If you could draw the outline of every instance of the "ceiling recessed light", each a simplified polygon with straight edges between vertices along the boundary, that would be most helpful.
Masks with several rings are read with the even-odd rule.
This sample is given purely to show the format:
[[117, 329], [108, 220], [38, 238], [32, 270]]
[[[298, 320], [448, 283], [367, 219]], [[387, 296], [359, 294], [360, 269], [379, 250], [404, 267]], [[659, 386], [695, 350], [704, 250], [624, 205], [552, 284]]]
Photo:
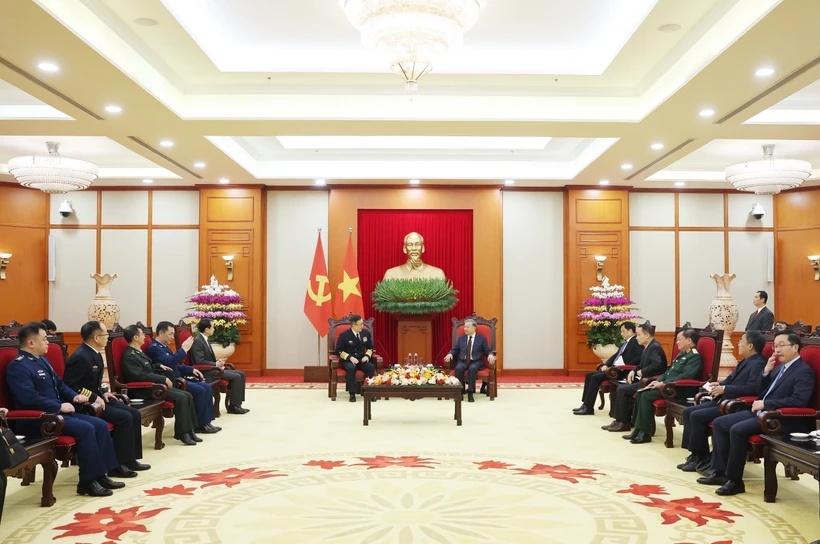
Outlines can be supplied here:
[[316, 179], [315, 181], [315, 185], [320, 186], [325, 186], [326, 184], [326, 180], [322, 179]]
[[757, 70], [756, 69], [755, 75], [758, 77], [768, 77], [774, 74], [775, 70], [773, 68], [769, 67], [762, 67]]
[[134, 19], [134, 23], [139, 26], [150, 27], [157, 26], [158, 22], [154, 19], [143, 17]]
[[673, 184], [678, 187], [682, 187], [685, 186], [685, 182], [683, 181], [677, 181]]
[[654, 143], [650, 146], [652, 150], [660, 150], [664, 148], [664, 144], [662, 143]]
[[229, 184], [230, 182], [231, 181], [227, 178], [221, 178], [220, 180], [219, 178], [219, 183], [222, 184]]
[[510, 186], [515, 184], [515, 181], [510, 179], [504, 181], [505, 185]]
[[46, 72], [55, 72], [59, 71], [59, 67], [57, 64], [50, 62], [42, 62], [38, 64], [38, 68], [43, 71]]
[[410, 180], [410, 184], [413, 185], [418, 185], [420, 184], [420, 180], [416, 179], [412, 179], [414, 180]]
[[154, 182], [153, 181], [152, 179], [143, 179], [142, 182], [146, 184], [150, 184]]
[[633, 167], [634, 166], [630, 163], [624, 163], [621, 165], [621, 169], [624, 170], [631, 170]]
[[699, 114], [702, 117], [711, 117], [715, 115], [715, 110], [709, 108], [705, 108], [700, 111]]
[[204, 168], [206, 165], [206, 163], [202, 162], [196, 162], [192, 165], [196, 168]]
[[173, 141], [169, 140], [162, 140], [158, 143], [163, 147], [171, 147], [174, 145]]
[[105, 111], [115, 114], [121, 113], [122, 109], [120, 106], [115, 105], [111, 104], [113, 105], [109, 105], [105, 106]]
[[600, 185], [609, 185], [609, 180], [604, 179], [599, 182]]
[[674, 32], [681, 30], [681, 25], [672, 23], [674, 24], [666, 24], [659, 26], [657, 30], [663, 32], [669, 33]]

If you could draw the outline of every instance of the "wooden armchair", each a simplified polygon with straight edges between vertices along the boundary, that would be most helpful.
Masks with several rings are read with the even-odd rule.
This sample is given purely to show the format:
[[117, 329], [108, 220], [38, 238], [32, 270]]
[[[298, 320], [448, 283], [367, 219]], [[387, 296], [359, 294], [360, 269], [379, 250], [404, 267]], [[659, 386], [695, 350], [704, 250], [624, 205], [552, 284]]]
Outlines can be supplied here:
[[[228, 383], [224, 378], [224, 370], [219, 368], [208, 365], [194, 365], [194, 368], [199, 369], [212, 388], [214, 401], [215, 417], [221, 417], [220, 404], [221, 394], [225, 394], [226, 398], [225, 402], [226, 410], [230, 407], [230, 391], [228, 387]], [[192, 327], [181, 319], [178, 324], [174, 327], [174, 334], [175, 344], [178, 349], [189, 337], [193, 336]], [[184, 360], [184, 365], [191, 366], [190, 356], [186, 353]], [[229, 363], [225, 363], [225, 368], [234, 369], [233, 365]]]
[[[493, 363], [486, 359], [484, 369], [478, 372], [478, 375], [487, 386], [486, 392], [492, 402], [497, 396], [497, 374], [496, 367], [498, 362], [498, 358], [496, 344], [496, 327], [498, 319], [494, 317], [489, 319], [477, 315], [474, 311], [470, 317], [462, 319], [451, 318], [453, 326], [451, 343], [452, 347], [456, 345], [459, 337], [464, 334], [464, 322], [468, 319], [473, 319], [476, 323], [476, 332], [483, 335], [486, 339], [492, 353], [497, 358]], [[457, 362], [454, 359], [451, 363], [451, 370], [454, 368]]]
[[[346, 374], [340, 365], [340, 359], [335, 352], [336, 340], [341, 333], [350, 328], [350, 315], [337, 319], [328, 318], [329, 327], [328, 342], [328, 396], [332, 401], [336, 401], [338, 380], [340, 375], [344, 380]], [[376, 367], [375, 373], [380, 374], [383, 370], [383, 358], [377, 354], [374, 348], [372, 359]], [[373, 327], [374, 318], [363, 320], [364, 327], [375, 338]], [[360, 390], [365, 374], [361, 371], [356, 371], [357, 388]]]
[[[706, 383], [716, 381], [720, 365], [720, 357], [724, 331], [718, 331], [706, 329], [694, 329], [700, 337], [696, 348], [703, 361], [703, 366], [700, 379], [692, 380], [678, 380], [674, 382], [665, 383], [661, 390], [663, 398], [656, 401], [653, 406], [656, 417], [663, 417], [666, 429], [666, 439], [665, 444], [667, 448], [673, 447], [673, 430], [676, 422], [683, 424], [683, 411], [688, 405], [686, 398], [681, 398], [679, 394], [701, 387]], [[684, 329], [680, 328], [676, 331], [676, 335]], [[698, 404], [700, 399], [696, 398]]]
[[[621, 366], [609, 368], [606, 372], [607, 380], [604, 384], [607, 384], [606, 389], [609, 393], [610, 407], [614, 406], [614, 396], [617, 389], [620, 384], [620, 372], [629, 371], [636, 369], [638, 365], [621, 365]], [[658, 377], [656, 376], [649, 376], [641, 378], [641, 387], [643, 387]], [[603, 409], [603, 395], [601, 390], [598, 391], [601, 396], [601, 404], [598, 409]], [[656, 328], [650, 324], [653, 335], [655, 332]], [[654, 436], [654, 420], [652, 423], [652, 433]], [[602, 365], [598, 365], [595, 369], [600, 369]], [[673, 359], [675, 352], [673, 347]], [[667, 360], [667, 366], [671, 363]]]

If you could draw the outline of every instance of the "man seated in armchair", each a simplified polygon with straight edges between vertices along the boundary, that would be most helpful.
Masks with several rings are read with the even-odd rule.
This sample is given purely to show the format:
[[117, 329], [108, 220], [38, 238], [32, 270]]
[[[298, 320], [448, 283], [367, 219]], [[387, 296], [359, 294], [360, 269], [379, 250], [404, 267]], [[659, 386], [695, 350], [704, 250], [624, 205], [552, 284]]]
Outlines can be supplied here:
[[242, 371], [225, 368], [226, 361], [222, 359], [217, 359], [211, 346], [209, 339], [215, 332], [215, 327], [212, 320], [208, 318], [203, 318], [197, 324], [197, 329], [200, 334], [196, 336], [190, 350], [190, 360], [192, 366], [206, 365], [223, 369], [223, 379], [228, 382], [229, 395], [231, 404], [228, 408], [228, 413], [241, 415], [249, 412], [250, 410], [241, 406], [245, 399], [246, 374]]
[[[692, 329], [683, 329], [677, 335], [676, 341], [679, 352], [672, 364], [664, 373], [641, 390], [637, 391], [633, 414], [635, 422], [635, 427], [632, 433], [622, 437], [634, 444], [651, 442], [651, 421], [654, 416], [653, 403], [662, 397], [661, 389], [666, 381], [673, 382], [679, 380], [692, 380], [698, 378], [702, 371], [702, 358], [695, 347], [698, 340], [697, 333]], [[687, 394], [686, 390], [680, 394]]]
[[374, 351], [372, 335], [369, 330], [364, 330], [364, 325], [362, 317], [354, 314], [349, 317], [350, 327], [337, 336], [335, 351], [341, 360], [340, 365], [346, 373], [346, 388], [349, 394], [349, 402], [356, 402], [356, 371], [363, 371], [367, 379], [373, 377], [375, 372], [375, 365], [371, 360]]
[[626, 378], [626, 384], [621, 385], [616, 389], [612, 408], [615, 418], [611, 424], [602, 427], [603, 431], [620, 432], [631, 431], [632, 398], [640, 387], [640, 378], [645, 377], [651, 377], [659, 375], [664, 372], [667, 367], [667, 359], [662, 347], [654, 337], [654, 328], [648, 321], [638, 327], [636, 338], [637, 342], [644, 347], [640, 363], [635, 369], [630, 371]]
[[477, 323], [472, 318], [464, 321], [464, 335], [460, 336], [452, 350], [445, 356], [444, 362], [448, 364], [456, 358], [458, 362], [455, 367], [455, 375], [461, 383], [463, 389], [465, 385], [464, 374], [467, 373], [468, 377], [467, 382], [468, 402], [474, 402], [475, 384], [478, 372], [484, 368], [485, 355], [490, 363], [494, 362], [495, 358], [484, 335], [476, 333]]
[[746, 331], [738, 344], [738, 353], [743, 358], [728, 377], [721, 381], [710, 383], [708, 393], [712, 399], [693, 406], [686, 407], [683, 411], [683, 430], [682, 447], [689, 450], [690, 454], [684, 462], [676, 467], [685, 472], [703, 472], [710, 468], [711, 458], [709, 451], [707, 431], [710, 423], [720, 416], [720, 401], [746, 396], [757, 396], [760, 392], [763, 370], [766, 365], [766, 360], [761, 353], [767, 341], [759, 331]]
[[[637, 366], [640, 362], [644, 347], [637, 342], [636, 333], [637, 328], [634, 322], [624, 322], [619, 329], [624, 341], [617, 352], [613, 355], [595, 371], [586, 374], [582, 396], [582, 405], [578, 408], [572, 410], [575, 415], [593, 415], [596, 396], [602, 383], [608, 379], [606, 372], [610, 367], [619, 367], [624, 365]], [[619, 379], [626, 377], [627, 371], [620, 371]]]
[[[748, 450], [748, 438], [761, 432], [758, 416], [765, 411], [787, 408], [804, 408], [808, 406], [814, 393], [816, 376], [811, 367], [800, 358], [801, 339], [798, 335], [788, 331], [778, 332], [774, 339], [774, 353], [768, 361], [763, 371], [761, 389], [764, 395], [753, 403], [750, 410], [744, 410], [718, 417], [713, 423], [713, 435], [712, 472], [706, 477], [698, 478], [698, 484], [721, 486], [716, 490], [717, 495], [727, 496], [745, 492], [745, 485], [742, 479]], [[783, 434], [798, 431], [808, 432], [816, 425], [813, 418], [786, 419], [782, 421], [781, 430]], [[777, 361], [783, 363], [775, 368]]]

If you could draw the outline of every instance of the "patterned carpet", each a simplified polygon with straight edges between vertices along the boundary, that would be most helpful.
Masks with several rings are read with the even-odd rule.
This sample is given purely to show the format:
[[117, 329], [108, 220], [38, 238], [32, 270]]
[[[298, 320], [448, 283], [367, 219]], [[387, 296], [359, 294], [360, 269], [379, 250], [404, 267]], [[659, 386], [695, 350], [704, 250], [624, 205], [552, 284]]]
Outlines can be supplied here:
[[[251, 413], [244, 416], [225, 415], [217, 421], [225, 430], [195, 447], [182, 447], [167, 431], [164, 451], [146, 450], [146, 460], [154, 466], [109, 498], [93, 499], [75, 496], [76, 467], [59, 470], [55, 491], [58, 501], [52, 508], [39, 508], [39, 485], [24, 488], [12, 479], [0, 534], [3, 544], [39, 542], [115, 543], [501, 543], [804, 543], [820, 537], [817, 482], [805, 475], [797, 482], [781, 478], [777, 504], [763, 503], [762, 466], [750, 465], [747, 471], [747, 494], [723, 499], [673, 467], [685, 457], [679, 448], [666, 449], [657, 437], [650, 445], [632, 445], [598, 428], [608, 421], [603, 412], [593, 417], [573, 417], [569, 410], [578, 404], [579, 391], [506, 389], [492, 404], [484, 395], [463, 406], [464, 426], [454, 426], [452, 402], [431, 400], [411, 402], [396, 399], [375, 404], [370, 427], [362, 426], [362, 403], [330, 402], [319, 391], [253, 390], [248, 394]], [[150, 431], [146, 430], [144, 444], [150, 445]]]

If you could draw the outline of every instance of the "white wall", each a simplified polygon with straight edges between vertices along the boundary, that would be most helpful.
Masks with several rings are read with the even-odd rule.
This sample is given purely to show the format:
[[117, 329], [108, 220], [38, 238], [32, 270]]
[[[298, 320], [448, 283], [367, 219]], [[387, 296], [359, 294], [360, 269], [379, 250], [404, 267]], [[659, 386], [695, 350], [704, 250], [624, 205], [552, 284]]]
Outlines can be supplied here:
[[[50, 194], [50, 224], [55, 225], [95, 225], [97, 222], [97, 191], [81, 191], [67, 194]], [[69, 201], [74, 212], [67, 217], [62, 217], [58, 211], [61, 203], [66, 200]]]
[[153, 191], [152, 214], [152, 225], [199, 225], [199, 191]]
[[147, 260], [148, 236], [147, 229], [103, 229], [101, 235], [101, 274], [117, 274], [117, 279], [112, 282], [110, 292], [120, 307], [120, 316], [119, 323], [124, 326], [139, 321], [147, 325], [147, 279], [148, 273]]
[[629, 193], [629, 223], [630, 227], [675, 227], [675, 205], [674, 194], [670, 193], [633, 193]]
[[105, 191], [101, 193], [102, 197], [102, 215], [101, 219], [103, 225], [148, 225], [148, 202], [149, 194], [145, 191]]
[[[309, 192], [297, 191], [268, 191], [267, 196], [267, 341], [268, 346], [266, 368], [299, 368], [313, 363], [327, 365], [327, 341], [325, 336], [317, 345], [318, 333], [303, 314], [307, 278], [312, 264], [317, 238], [317, 228], [322, 228], [322, 241], [327, 261], [328, 195], [326, 191]], [[282, 342], [283, 330], [287, 332], [288, 341]]]
[[152, 234], [152, 290], [151, 297], [153, 325], [165, 320], [175, 323], [185, 315], [186, 310], [191, 306], [186, 299], [199, 289], [198, 273], [199, 255], [199, 229], [153, 229]]
[[672, 231], [631, 231], [630, 236], [630, 290], [627, 294], [635, 303], [636, 313], [653, 324], [657, 331], [674, 331], [676, 326], [675, 285], [675, 237]]
[[50, 233], [56, 237], [56, 280], [49, 283], [49, 313], [48, 318], [55, 322], [61, 331], [79, 331], [81, 326], [87, 321], [88, 308], [96, 293], [96, 282], [90, 276], [96, 272], [96, 231], [76, 229], [51, 229]]
[[679, 236], [680, 244], [680, 312], [681, 324], [689, 320], [694, 327], [705, 327], [709, 321], [709, 306], [717, 291], [715, 283], [709, 276], [716, 273], [721, 275], [724, 271], [724, 232], [681, 232]]
[[755, 310], [752, 300], [756, 291], [763, 290], [768, 294], [768, 307], [774, 310], [774, 283], [767, 280], [768, 242], [774, 237], [772, 232], [740, 232], [729, 232], [729, 270], [737, 276], [731, 285], [731, 292], [738, 305], [739, 315], [738, 323], [736, 330], [743, 330], [750, 314]]
[[723, 194], [711, 193], [681, 193], [679, 196], [679, 227], [713, 227], [724, 228], [724, 199]]
[[[504, 342], [503, 365], [505, 369], [551, 368], [564, 368], [563, 351], [563, 334], [549, 334], [548, 350], [544, 331], [563, 331], [564, 324], [563, 291], [564, 250], [563, 243], [563, 192], [519, 192], [507, 191], [502, 194], [503, 218], [503, 292]], [[538, 322], [534, 322], [534, 309], [538, 309]]]

